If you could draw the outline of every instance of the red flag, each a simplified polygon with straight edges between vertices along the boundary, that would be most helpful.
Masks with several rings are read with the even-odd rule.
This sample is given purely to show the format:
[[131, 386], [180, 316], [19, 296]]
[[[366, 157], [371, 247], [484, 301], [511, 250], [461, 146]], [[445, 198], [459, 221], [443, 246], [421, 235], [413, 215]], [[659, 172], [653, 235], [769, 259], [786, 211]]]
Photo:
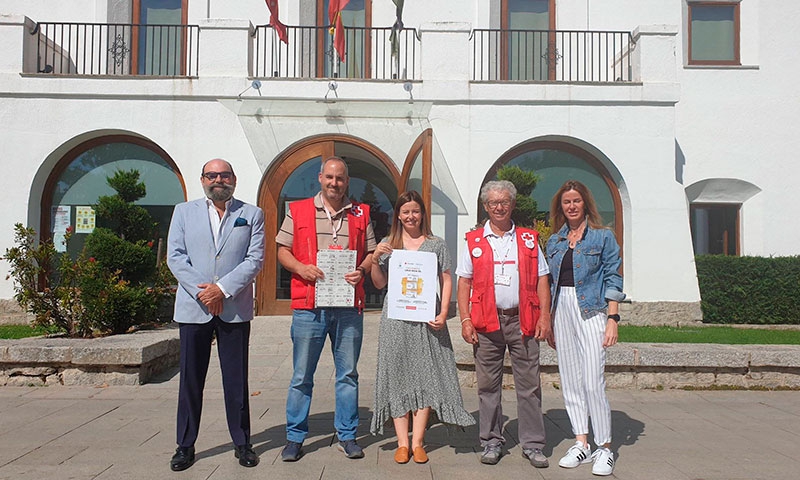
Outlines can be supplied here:
[[288, 45], [288, 35], [286, 26], [279, 21], [278, 0], [266, 0], [266, 3], [271, 14], [270, 20], [270, 24], [274, 29], [278, 35], [281, 41], [282, 41]]
[[334, 47], [339, 55], [340, 61], [344, 61], [345, 57], [345, 34], [343, 24], [341, 17], [341, 12], [349, 2], [349, 0], [330, 0], [328, 13], [329, 15], [329, 20], [334, 36]]

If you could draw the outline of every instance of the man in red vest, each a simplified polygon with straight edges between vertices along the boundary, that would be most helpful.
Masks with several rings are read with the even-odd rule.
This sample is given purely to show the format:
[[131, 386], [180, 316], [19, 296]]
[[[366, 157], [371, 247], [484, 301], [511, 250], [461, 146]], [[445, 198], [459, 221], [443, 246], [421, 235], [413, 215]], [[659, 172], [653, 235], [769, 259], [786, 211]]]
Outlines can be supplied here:
[[540, 247], [537, 231], [515, 226], [510, 216], [515, 207], [516, 187], [509, 181], [489, 181], [481, 190], [480, 199], [490, 218], [483, 227], [466, 233], [467, 242], [456, 272], [458, 276], [457, 298], [464, 340], [473, 345], [479, 400], [480, 443], [484, 449], [480, 462], [495, 465], [502, 455], [504, 442], [501, 405], [503, 365], [507, 347], [511, 361], [518, 404], [519, 440], [523, 454], [535, 468], [545, 468], [550, 464], [542, 451], [545, 444], [545, 430], [541, 407], [541, 393], [539, 359], [539, 340], [552, 340], [550, 309], [549, 269]]
[[[328, 157], [322, 164], [318, 178], [322, 191], [312, 198], [292, 202], [276, 239], [278, 246], [278, 261], [292, 274], [291, 291], [293, 314], [291, 333], [293, 345], [293, 373], [287, 397], [287, 443], [281, 453], [282, 461], [297, 461], [302, 455], [302, 445], [308, 434], [308, 418], [312, 398], [313, 378], [326, 338], [330, 337], [334, 358], [336, 380], [334, 424], [338, 435], [339, 448], [349, 458], [363, 458], [364, 452], [356, 442], [356, 432], [358, 425], [358, 377], [357, 364], [360, 353], [363, 333], [364, 279], [371, 266], [371, 258], [376, 244], [370, 220], [369, 205], [352, 202], [347, 197], [349, 178], [347, 165], [340, 157]], [[355, 287], [355, 300], [353, 306], [316, 308], [315, 283], [324, 278], [324, 273], [317, 265], [317, 252], [324, 249], [356, 251], [356, 269], [344, 275], [344, 280]]]

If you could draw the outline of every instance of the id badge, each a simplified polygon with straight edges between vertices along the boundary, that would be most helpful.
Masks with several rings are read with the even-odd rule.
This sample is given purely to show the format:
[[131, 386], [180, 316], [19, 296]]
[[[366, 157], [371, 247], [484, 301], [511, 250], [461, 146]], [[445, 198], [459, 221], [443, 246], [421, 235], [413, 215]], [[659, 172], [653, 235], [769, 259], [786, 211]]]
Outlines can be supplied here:
[[495, 274], [494, 281], [495, 285], [510, 286], [511, 284], [511, 276], [509, 275], [499, 274]]
[[333, 244], [329, 245], [328, 249], [335, 250], [343, 250], [343, 247], [340, 245], [336, 244]]

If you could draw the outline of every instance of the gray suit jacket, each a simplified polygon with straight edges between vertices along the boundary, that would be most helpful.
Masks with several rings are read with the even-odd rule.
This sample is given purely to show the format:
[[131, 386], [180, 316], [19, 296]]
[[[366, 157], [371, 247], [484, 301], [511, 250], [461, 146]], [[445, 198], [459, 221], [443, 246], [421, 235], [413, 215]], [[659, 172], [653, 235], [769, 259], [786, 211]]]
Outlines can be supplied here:
[[198, 200], [182, 203], [175, 207], [170, 226], [168, 241], [168, 266], [177, 279], [179, 284], [176, 296], [174, 318], [176, 322], [197, 324], [206, 323], [212, 319], [207, 308], [196, 298], [200, 291], [199, 284], [208, 283], [219, 283], [232, 296], [225, 299], [221, 319], [226, 322], [244, 322], [253, 319], [253, 281], [262, 267], [264, 254], [264, 215], [261, 209], [234, 198], [229, 208], [229, 217], [220, 236], [219, 247], [215, 248], [206, 199]]

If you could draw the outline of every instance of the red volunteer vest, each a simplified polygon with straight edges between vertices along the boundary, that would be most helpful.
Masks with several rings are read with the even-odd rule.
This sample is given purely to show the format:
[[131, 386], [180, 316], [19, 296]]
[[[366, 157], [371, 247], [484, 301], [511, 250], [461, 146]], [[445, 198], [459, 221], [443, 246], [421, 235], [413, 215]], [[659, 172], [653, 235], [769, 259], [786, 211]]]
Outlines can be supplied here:
[[[293, 202], [289, 205], [294, 225], [294, 232], [292, 246], [292, 252], [296, 259], [305, 264], [316, 264], [317, 249], [316, 215], [316, 209], [313, 197]], [[357, 251], [357, 266], [362, 263], [366, 255], [366, 232], [370, 216], [369, 205], [352, 202], [352, 207], [347, 213], [349, 242], [348, 249]], [[297, 274], [292, 274], [291, 285], [291, 308], [296, 309], [315, 309], [315, 284], [305, 280]], [[356, 285], [354, 308], [363, 309], [365, 296], [363, 280]]]
[[[490, 333], [501, 329], [497, 312], [494, 285], [494, 258], [493, 251], [488, 241], [483, 235], [485, 229], [479, 228], [467, 233], [467, 246], [473, 265], [472, 291], [470, 299], [472, 323], [477, 332]], [[522, 335], [534, 337], [534, 330], [540, 315], [539, 299], [537, 294], [538, 276], [538, 231], [517, 227], [515, 231], [518, 257], [519, 277], [519, 316]]]

